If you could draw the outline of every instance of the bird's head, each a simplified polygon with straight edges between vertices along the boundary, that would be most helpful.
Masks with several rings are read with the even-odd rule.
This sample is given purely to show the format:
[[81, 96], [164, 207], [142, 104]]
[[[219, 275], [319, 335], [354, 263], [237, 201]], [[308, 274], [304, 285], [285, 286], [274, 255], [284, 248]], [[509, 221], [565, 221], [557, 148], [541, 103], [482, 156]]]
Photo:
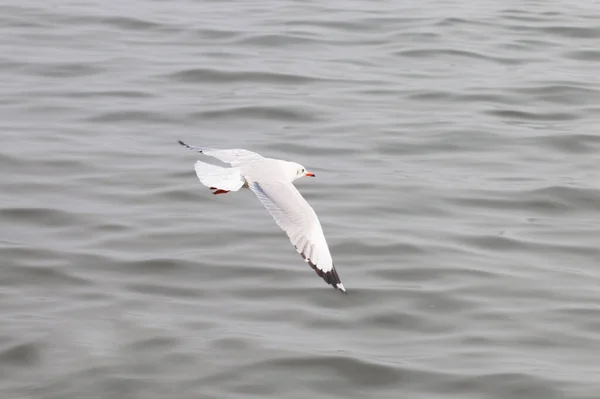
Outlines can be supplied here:
[[307, 171], [303, 166], [297, 163], [291, 162], [289, 164], [289, 174], [290, 176], [292, 181], [294, 181], [300, 178], [307, 176], [311, 177], [315, 177], [315, 174]]

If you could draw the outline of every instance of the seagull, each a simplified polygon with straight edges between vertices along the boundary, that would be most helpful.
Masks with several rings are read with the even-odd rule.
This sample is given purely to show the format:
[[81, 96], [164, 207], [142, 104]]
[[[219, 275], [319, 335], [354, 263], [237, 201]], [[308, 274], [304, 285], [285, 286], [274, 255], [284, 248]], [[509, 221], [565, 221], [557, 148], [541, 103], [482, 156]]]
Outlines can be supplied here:
[[220, 149], [192, 146], [180, 141], [181, 145], [189, 149], [217, 159], [222, 162], [230, 164], [230, 169], [199, 161], [195, 162], [195, 171], [201, 183], [213, 190], [214, 195], [225, 194], [231, 191], [237, 191], [241, 188], [249, 188], [256, 196], [271, 215], [279, 227], [286, 233], [296, 250], [323, 280], [341, 292], [347, 293], [336, 270], [319, 220], [315, 212], [292, 183], [303, 176], [315, 177], [314, 173], [308, 172], [301, 164], [261, 156], [257, 153], [242, 149]]

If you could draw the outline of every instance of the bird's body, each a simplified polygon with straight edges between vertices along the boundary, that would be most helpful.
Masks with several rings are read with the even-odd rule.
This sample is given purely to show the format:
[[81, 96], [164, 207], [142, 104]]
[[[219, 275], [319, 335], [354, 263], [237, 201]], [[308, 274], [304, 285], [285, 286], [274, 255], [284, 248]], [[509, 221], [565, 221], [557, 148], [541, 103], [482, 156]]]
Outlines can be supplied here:
[[216, 158], [223, 162], [231, 164], [231, 168], [225, 168], [199, 161], [195, 165], [196, 173], [201, 183], [213, 190], [213, 194], [222, 194], [248, 187], [257, 197], [272, 216], [279, 227], [285, 231], [295, 248], [320, 277], [337, 289], [346, 292], [335, 269], [332, 259], [321, 225], [315, 212], [293, 185], [293, 181], [304, 176], [315, 176], [297, 163], [264, 157], [254, 152], [239, 149], [223, 150], [191, 146], [179, 141], [180, 144], [188, 148]]

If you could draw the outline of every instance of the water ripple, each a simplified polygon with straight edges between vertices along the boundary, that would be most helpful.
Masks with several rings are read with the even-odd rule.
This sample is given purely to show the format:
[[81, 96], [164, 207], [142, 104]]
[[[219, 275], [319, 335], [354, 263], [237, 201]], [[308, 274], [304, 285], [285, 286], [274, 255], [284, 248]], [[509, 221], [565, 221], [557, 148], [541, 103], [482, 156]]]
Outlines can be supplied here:
[[486, 112], [490, 115], [499, 117], [505, 120], [510, 121], [568, 121], [577, 119], [579, 117], [576, 113], [560, 112], [543, 113], [535, 112], [529, 112], [513, 109], [508, 109], [500, 110], [490, 110]]
[[0, 364], [9, 364], [13, 366], [28, 367], [32, 367], [39, 361], [40, 355], [40, 345], [36, 342], [32, 342], [30, 343], [20, 343], [11, 345], [0, 349]]
[[228, 83], [243, 82], [283, 84], [289, 85], [318, 82], [322, 79], [312, 77], [293, 74], [287, 74], [275, 72], [239, 71], [229, 71], [204, 68], [193, 69], [172, 73], [165, 76], [165, 78], [185, 83]]
[[483, 54], [479, 52], [470, 51], [453, 49], [434, 48], [432, 49], [412, 49], [399, 51], [394, 53], [395, 56], [417, 58], [436, 58], [440, 56], [447, 56], [461, 58], [469, 58], [493, 62], [496, 63], [508, 65], [517, 65], [531, 62], [531, 59], [521, 58], [512, 58], [492, 56]]
[[258, 119], [305, 122], [308, 121], [313, 121], [318, 119], [314, 113], [308, 112], [303, 112], [297, 109], [290, 107], [285, 107], [281, 106], [240, 106], [228, 109], [208, 110], [191, 114], [190, 117], [197, 120], [214, 119], [245, 118], [250, 119]]

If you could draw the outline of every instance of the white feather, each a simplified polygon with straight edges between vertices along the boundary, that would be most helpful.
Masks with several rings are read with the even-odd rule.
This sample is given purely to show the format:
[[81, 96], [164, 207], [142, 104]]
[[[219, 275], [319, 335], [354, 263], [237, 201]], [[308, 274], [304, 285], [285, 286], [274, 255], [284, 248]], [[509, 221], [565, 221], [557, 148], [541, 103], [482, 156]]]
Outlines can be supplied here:
[[235, 168], [225, 168], [209, 164], [199, 161], [197, 161], [195, 165], [195, 171], [201, 183], [208, 187], [213, 187], [224, 190], [235, 191], [239, 190], [244, 185], [245, 180], [241, 175], [239, 170]]
[[299, 253], [303, 254], [305, 258], [311, 261], [320, 271], [327, 272], [333, 270], [333, 262], [321, 225], [315, 212], [291, 182], [273, 181], [269, 180], [258, 182], [249, 182], [249, 187], [270, 213], [279, 227], [284, 230]]

